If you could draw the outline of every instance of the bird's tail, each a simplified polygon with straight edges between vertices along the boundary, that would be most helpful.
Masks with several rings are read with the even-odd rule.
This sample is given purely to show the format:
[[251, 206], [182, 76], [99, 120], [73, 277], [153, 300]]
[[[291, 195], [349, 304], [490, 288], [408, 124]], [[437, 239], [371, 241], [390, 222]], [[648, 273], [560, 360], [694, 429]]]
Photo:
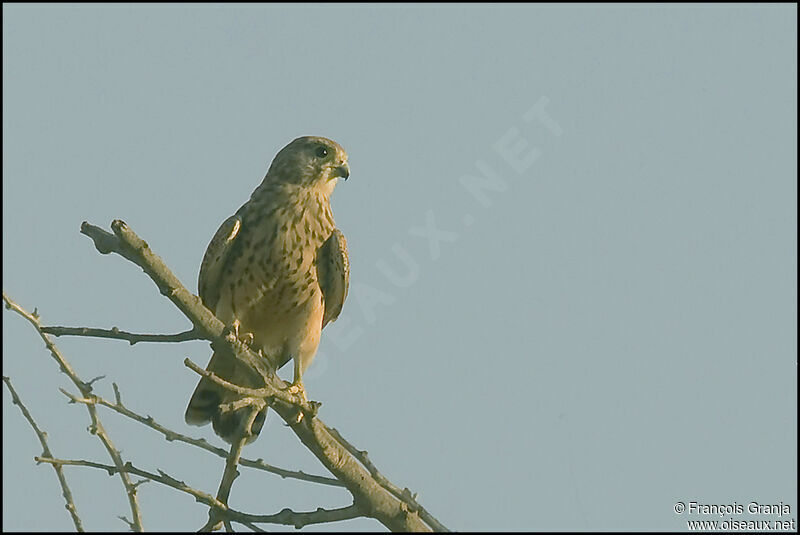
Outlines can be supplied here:
[[[245, 407], [231, 411], [221, 412], [220, 405], [232, 402], [242, 398], [237, 394], [230, 391], [203, 376], [199, 382], [190, 400], [185, 413], [185, 420], [187, 424], [201, 426], [211, 422], [215, 433], [227, 442], [232, 444], [238, 437], [243, 420], [249, 414], [249, 408]], [[229, 382], [245, 387], [254, 388], [264, 387], [260, 378], [242, 364], [232, 357], [224, 358], [215, 353], [212, 357], [207, 369]], [[265, 407], [256, 416], [251, 426], [251, 434], [247, 441], [249, 443], [256, 439], [262, 428], [266, 418], [267, 408]]]

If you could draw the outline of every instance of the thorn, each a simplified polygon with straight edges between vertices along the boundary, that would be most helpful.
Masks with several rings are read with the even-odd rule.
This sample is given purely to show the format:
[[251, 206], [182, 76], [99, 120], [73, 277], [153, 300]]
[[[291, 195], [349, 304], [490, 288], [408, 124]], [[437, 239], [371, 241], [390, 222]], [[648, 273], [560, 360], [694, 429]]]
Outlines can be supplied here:
[[112, 382], [112, 386], [114, 391], [116, 403], [119, 405], [122, 405], [121, 394], [118, 386], [116, 383]]
[[94, 378], [89, 381], [87, 382], [89, 383], [84, 383], [85, 385], [91, 389], [92, 384], [96, 382], [105, 378], [106, 377], [105, 375], [101, 375]]
[[135, 526], [133, 522], [129, 521], [126, 517], [122, 516], [118, 516], [117, 518], [121, 520], [127, 524], [131, 530], [133, 530]]
[[152, 480], [146, 478], [132, 484], [133, 488], [136, 489], [142, 484], [151, 482]]

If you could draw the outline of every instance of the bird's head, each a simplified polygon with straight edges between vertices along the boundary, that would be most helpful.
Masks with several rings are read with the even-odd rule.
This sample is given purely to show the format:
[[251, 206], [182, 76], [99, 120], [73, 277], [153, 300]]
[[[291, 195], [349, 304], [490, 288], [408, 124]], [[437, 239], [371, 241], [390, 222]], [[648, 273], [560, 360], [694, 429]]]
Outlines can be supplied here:
[[342, 178], [346, 180], [349, 176], [349, 169], [346, 152], [339, 144], [332, 140], [324, 137], [310, 136], [296, 138], [277, 153], [264, 180], [297, 185], [303, 187], [320, 188], [323, 192], [330, 194], [335, 186], [338, 178]]

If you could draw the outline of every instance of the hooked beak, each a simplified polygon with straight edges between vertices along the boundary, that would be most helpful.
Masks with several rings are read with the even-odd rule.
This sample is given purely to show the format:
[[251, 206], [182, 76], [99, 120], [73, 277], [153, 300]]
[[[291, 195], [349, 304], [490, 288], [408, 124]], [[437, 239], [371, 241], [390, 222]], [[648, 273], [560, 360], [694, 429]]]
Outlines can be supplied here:
[[333, 176], [337, 177], [341, 177], [345, 180], [349, 179], [350, 170], [347, 162], [343, 162], [341, 165], [334, 167], [333, 172]]

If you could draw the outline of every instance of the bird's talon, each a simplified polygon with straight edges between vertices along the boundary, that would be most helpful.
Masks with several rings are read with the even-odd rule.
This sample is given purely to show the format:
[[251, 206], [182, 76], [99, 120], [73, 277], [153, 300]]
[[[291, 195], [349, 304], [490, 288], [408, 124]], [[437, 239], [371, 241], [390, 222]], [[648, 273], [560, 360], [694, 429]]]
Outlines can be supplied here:
[[288, 394], [294, 395], [300, 397], [303, 402], [307, 403], [308, 401], [304, 387], [302, 383], [292, 383], [286, 390]]
[[240, 334], [240, 330], [241, 322], [237, 319], [232, 322], [230, 327], [230, 331], [236, 340], [237, 340], [247, 347], [251, 346], [254, 340], [254, 334], [250, 332]]

